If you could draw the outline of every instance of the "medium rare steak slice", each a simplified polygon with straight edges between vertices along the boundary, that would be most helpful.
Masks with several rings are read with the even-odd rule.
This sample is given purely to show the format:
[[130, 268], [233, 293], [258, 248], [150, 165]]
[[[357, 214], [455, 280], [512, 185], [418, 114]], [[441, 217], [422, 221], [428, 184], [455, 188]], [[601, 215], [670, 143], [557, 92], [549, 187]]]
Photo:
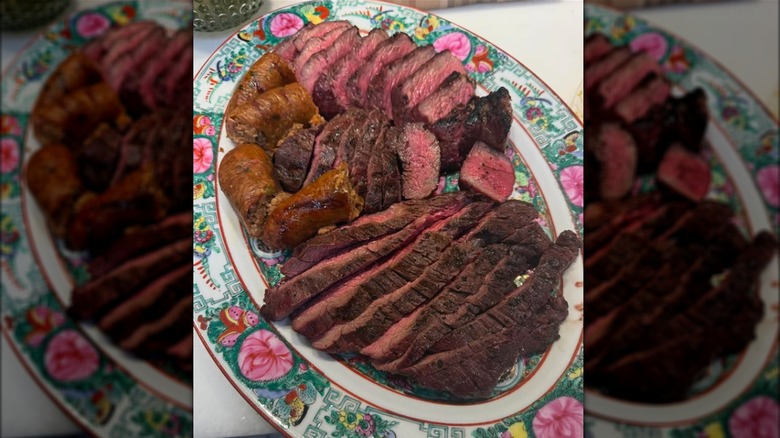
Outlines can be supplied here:
[[382, 198], [384, 191], [384, 185], [385, 175], [389, 166], [389, 160], [395, 160], [395, 152], [388, 149], [385, 145], [385, 140], [388, 127], [385, 127], [380, 133], [372, 149], [369, 159], [366, 171], [366, 176], [367, 186], [363, 211], [369, 214], [382, 210]]
[[310, 39], [314, 38], [318, 38], [335, 29], [340, 28], [346, 28], [351, 26], [351, 23], [347, 21], [326, 21], [317, 25], [309, 24], [281, 43], [274, 48], [274, 52], [281, 57], [292, 63], [296, 57]]
[[261, 312], [265, 317], [275, 321], [285, 318], [295, 310], [331, 286], [350, 277], [384, 258], [410, 242], [431, 225], [459, 211], [466, 204], [462, 202], [455, 202], [446, 208], [417, 219], [399, 231], [330, 258], [321, 262], [307, 271], [288, 280], [284, 280], [277, 286], [266, 291]]
[[337, 152], [344, 133], [349, 131], [356, 120], [362, 120], [362, 116], [354, 111], [361, 111], [356, 110], [344, 113], [338, 116], [326, 124], [315, 140], [312, 156], [310, 169], [303, 183], [303, 187], [309, 185], [323, 174], [333, 168]]
[[498, 202], [504, 202], [512, 192], [515, 180], [514, 166], [506, 155], [488, 147], [485, 143], [478, 141], [471, 150], [463, 163], [459, 177], [459, 186], [463, 189], [475, 190]]
[[344, 250], [395, 232], [410, 224], [416, 219], [450, 207], [454, 203], [465, 205], [475, 199], [475, 195], [462, 192], [453, 192], [440, 195], [427, 200], [416, 201], [416, 200], [395, 204], [385, 211], [360, 217], [351, 223], [314, 237], [294, 248], [291, 258], [282, 266], [281, 271], [287, 277], [294, 277], [319, 262]]
[[427, 97], [436, 91], [452, 72], [457, 72], [465, 75], [466, 71], [459, 59], [446, 50], [437, 54], [399, 85], [391, 90], [392, 113], [395, 120], [407, 121], [407, 112], [411, 111]]
[[374, 102], [370, 106], [367, 98], [367, 94], [370, 83], [376, 79], [377, 75], [390, 64], [408, 54], [417, 48], [417, 47], [408, 35], [402, 32], [398, 32], [378, 46], [375, 51], [353, 75], [348, 82], [348, 92], [350, 104], [361, 108], [382, 107], [382, 101]]
[[659, 75], [653, 75], [651, 79], [615, 105], [614, 111], [620, 117], [623, 122], [630, 124], [648, 115], [653, 108], [662, 105], [670, 97], [671, 85], [667, 79]]
[[453, 241], [479, 221], [480, 217], [490, 209], [490, 203], [472, 203], [453, 215], [439, 222], [424, 232], [413, 242], [400, 250], [387, 260], [372, 267], [324, 293], [316, 302], [294, 317], [292, 324], [293, 329], [310, 338], [319, 338], [334, 325], [346, 322], [359, 316], [371, 302], [402, 287], [420, 276], [426, 267], [438, 260], [442, 253]]
[[593, 144], [592, 152], [600, 171], [598, 176], [599, 180], [592, 183], [598, 185], [601, 198], [608, 200], [621, 198], [628, 195], [635, 181], [637, 165], [637, 148], [632, 136], [615, 123], [603, 123], [598, 131], [596, 140]]
[[586, 67], [584, 73], [584, 89], [589, 90], [630, 58], [632, 54], [630, 48], [622, 47], [613, 50], [597, 61]]
[[367, 172], [368, 166], [373, 148], [380, 134], [386, 127], [389, 123], [383, 113], [377, 110], [373, 110], [369, 114], [361, 130], [361, 134], [356, 142], [352, 157], [349, 164], [349, 172], [351, 182], [356, 191], [360, 196], [365, 197], [367, 192], [367, 183], [368, 185]]
[[309, 169], [315, 145], [315, 140], [322, 130], [325, 125], [317, 125], [310, 128], [305, 128], [301, 125], [292, 127], [290, 134], [280, 142], [278, 147], [273, 156], [273, 160], [274, 168], [280, 184], [283, 189], [288, 192], [294, 193], [301, 189]]
[[354, 47], [351, 53], [338, 60], [319, 77], [315, 83], [312, 93], [312, 97], [320, 112], [325, 118], [329, 119], [342, 112], [349, 106], [349, 100], [347, 88], [347, 82], [352, 76], [374, 52], [381, 43], [389, 38], [385, 30], [376, 27]]
[[340, 34], [338, 38], [333, 41], [331, 45], [311, 56], [302, 66], [300, 70], [296, 70], [296, 78], [304, 87], [310, 93], [312, 93], [316, 82], [323, 73], [327, 69], [340, 59], [349, 54], [356, 45], [360, 42], [361, 38], [358, 28], [353, 26]]
[[348, 30], [354, 29], [354, 27], [339, 27], [331, 30], [319, 37], [309, 39], [294, 59], [293, 64], [294, 71], [299, 82], [303, 85], [301, 73], [305, 64], [316, 54], [322, 53], [332, 47], [339, 37]]
[[601, 100], [602, 107], [606, 109], [612, 108], [615, 104], [630, 94], [634, 89], [647, 75], [654, 74], [663, 74], [660, 64], [650, 55], [645, 52], [640, 52], [635, 54], [618, 68], [614, 70], [599, 83], [596, 93], [596, 98]]
[[139, 289], [150, 278], [155, 278], [189, 261], [192, 245], [192, 239], [188, 238], [161, 248], [137, 258], [126, 262], [104, 275], [74, 289], [72, 297], [72, 301], [69, 311], [73, 316], [79, 319], [91, 319], [111, 305], [128, 294]]
[[587, 66], [608, 53], [613, 50], [613, 46], [607, 37], [602, 34], [595, 33], [586, 38], [584, 46], [583, 64]]
[[389, 119], [393, 119], [391, 95], [392, 90], [433, 58], [436, 53], [432, 44], [418, 47], [403, 57], [389, 64], [386, 69], [381, 71], [369, 86], [367, 94], [367, 103], [370, 108], [378, 109], [384, 111]]
[[411, 124], [404, 125], [403, 132], [405, 141], [397, 143], [397, 152], [401, 163], [402, 181], [402, 195], [404, 199], [421, 199], [430, 195], [438, 186], [440, 171], [440, 156], [439, 143], [434, 135], [423, 127], [422, 124]]
[[474, 95], [475, 87], [474, 81], [466, 75], [456, 72], [452, 72], [445, 80], [439, 87], [439, 88], [419, 103], [416, 108], [407, 114], [407, 121], [412, 122], [418, 121], [427, 124], [431, 124], [447, 116], [457, 107], [466, 105]]

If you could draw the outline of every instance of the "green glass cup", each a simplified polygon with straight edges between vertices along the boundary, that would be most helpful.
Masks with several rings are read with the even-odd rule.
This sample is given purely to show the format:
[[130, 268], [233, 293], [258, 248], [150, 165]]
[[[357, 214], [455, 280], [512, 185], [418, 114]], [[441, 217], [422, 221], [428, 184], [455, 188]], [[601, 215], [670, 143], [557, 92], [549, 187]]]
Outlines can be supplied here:
[[0, 27], [5, 31], [19, 31], [34, 28], [48, 23], [60, 15], [70, 5], [70, 0], [0, 0]]
[[262, 0], [193, 0], [193, 22], [194, 30], [198, 31], [213, 32], [226, 30], [240, 25], [247, 21], [262, 5]]

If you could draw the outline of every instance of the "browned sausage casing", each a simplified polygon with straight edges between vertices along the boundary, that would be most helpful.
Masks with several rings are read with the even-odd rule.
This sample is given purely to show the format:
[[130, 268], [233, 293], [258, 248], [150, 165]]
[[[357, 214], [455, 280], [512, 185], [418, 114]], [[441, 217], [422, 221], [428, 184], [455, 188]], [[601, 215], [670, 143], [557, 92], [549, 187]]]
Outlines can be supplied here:
[[354, 190], [350, 182], [346, 163], [341, 163], [339, 166], [323, 174], [315, 181], [289, 197], [280, 201], [270, 212], [263, 231], [263, 241], [268, 245], [274, 248], [284, 248], [293, 247], [315, 235], [319, 229], [351, 220], [357, 217], [362, 209], [364, 201]]
[[46, 216], [55, 235], [59, 237], [63, 237], [76, 201], [83, 193], [84, 189], [78, 171], [78, 166], [74, 155], [67, 147], [60, 145], [49, 145], [38, 150], [31, 156], [27, 165], [26, 178], [29, 189], [35, 198]]
[[61, 63], [47, 80], [42, 88], [37, 100], [33, 113], [36, 113], [39, 107], [51, 104], [56, 102], [67, 94], [79, 89], [102, 81], [102, 75], [93, 61], [81, 53], [77, 52], [69, 56]]
[[246, 143], [238, 146], [227, 153], [219, 164], [218, 173], [218, 180], [222, 190], [227, 197], [242, 223], [250, 236], [255, 237], [261, 237], [266, 214], [266, 209], [273, 196], [281, 190], [274, 174], [272, 161], [263, 149], [257, 145]]
[[251, 66], [249, 70], [237, 85], [233, 94], [226, 108], [225, 113], [228, 114], [236, 107], [250, 102], [266, 91], [295, 82], [295, 76], [288, 62], [276, 54], [270, 52], [265, 54]]
[[292, 83], [281, 87], [275, 88], [259, 95], [256, 99], [235, 108], [228, 115], [226, 119], [227, 136], [237, 144], [244, 143], [252, 143], [260, 145], [270, 153], [274, 151], [279, 141], [295, 123], [308, 124], [318, 111], [311, 98], [304, 88], [299, 83]]

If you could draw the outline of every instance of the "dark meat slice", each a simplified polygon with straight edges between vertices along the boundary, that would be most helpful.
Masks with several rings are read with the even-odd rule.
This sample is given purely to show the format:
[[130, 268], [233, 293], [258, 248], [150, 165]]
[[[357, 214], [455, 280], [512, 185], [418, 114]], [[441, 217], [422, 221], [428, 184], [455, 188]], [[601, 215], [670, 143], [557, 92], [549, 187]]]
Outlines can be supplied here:
[[474, 81], [466, 75], [456, 72], [452, 72], [445, 80], [436, 91], [420, 102], [414, 110], [407, 114], [407, 121], [419, 121], [427, 124], [431, 124], [447, 116], [456, 108], [467, 104], [474, 95], [475, 87]]
[[480, 141], [497, 150], [503, 152], [512, 121], [511, 99], [508, 90], [502, 87], [486, 96], [472, 99], [467, 105], [454, 109], [448, 116], [427, 127], [438, 139], [441, 152], [441, 170], [446, 172], [459, 169], [463, 161], [476, 141]]
[[355, 145], [352, 157], [349, 163], [349, 171], [351, 180], [356, 191], [360, 196], [365, 197], [367, 190], [367, 170], [374, 144], [375, 144], [380, 133], [385, 129], [389, 122], [382, 112], [373, 109], [369, 114], [361, 130], [361, 134]]
[[265, 317], [275, 321], [282, 319], [314, 297], [318, 295], [329, 287], [348, 278], [406, 245], [432, 224], [449, 216], [461, 209], [466, 203], [456, 202], [441, 210], [419, 218], [399, 231], [330, 258], [322, 262], [305, 272], [290, 279], [285, 279], [277, 286], [266, 291], [261, 312]]
[[273, 52], [267, 52], [254, 63], [236, 86], [225, 110], [226, 114], [232, 112], [233, 108], [240, 106], [254, 99], [261, 94], [273, 88], [283, 86], [295, 81], [295, 76], [289, 63]]
[[[603, 123], [597, 134], [591, 151], [599, 169], [598, 180], [592, 183], [597, 184], [601, 198], [608, 200], [621, 198], [628, 195], [635, 182], [637, 162], [637, 150], [633, 137], [616, 123]], [[586, 185], [592, 182], [586, 181]]]
[[312, 158], [315, 143], [315, 139], [321, 131], [324, 124], [308, 128], [304, 128], [300, 125], [292, 128], [292, 132], [278, 144], [280, 145], [275, 152], [273, 158], [274, 168], [278, 177], [281, 187], [286, 191], [294, 193], [301, 189], [309, 169]]
[[376, 27], [365, 37], [361, 39], [358, 45], [348, 54], [336, 62], [319, 77], [315, 83], [312, 93], [313, 100], [325, 118], [329, 119], [342, 112], [349, 106], [347, 83], [352, 76], [374, 52], [381, 43], [389, 38], [385, 30]]
[[384, 111], [389, 119], [393, 119], [392, 109], [391, 94], [393, 89], [434, 57], [436, 52], [432, 45], [427, 45], [418, 47], [403, 57], [389, 64], [386, 69], [380, 71], [375, 80], [371, 81], [367, 94], [367, 103], [370, 108], [378, 109]]
[[399, 149], [405, 141], [405, 137], [402, 131], [394, 127], [390, 127], [385, 135], [385, 152], [386, 156], [385, 165], [387, 166], [383, 183], [382, 206], [382, 210], [389, 208], [394, 204], [402, 200], [402, 180], [400, 164], [400, 160], [398, 152]]
[[101, 62], [106, 81], [117, 91], [132, 114], [140, 114], [145, 108], [142, 99], [138, 94], [138, 87], [139, 79], [145, 69], [147, 62], [154, 57], [159, 56], [160, 48], [165, 46], [168, 42], [165, 29], [160, 26], [154, 26], [136, 33], [123, 44], [112, 47]]
[[388, 129], [386, 126], [380, 133], [372, 149], [369, 159], [366, 171], [366, 177], [367, 185], [365, 199], [365, 212], [370, 214], [382, 210], [382, 198], [384, 191], [384, 185], [385, 175], [389, 167], [389, 161], [395, 159], [395, 152], [388, 149], [385, 145], [385, 140]]
[[344, 29], [349, 28], [351, 25], [350, 21], [341, 20], [337, 21], [328, 21], [315, 25], [309, 24], [292, 36], [294, 46], [298, 52], [302, 51], [310, 40], [314, 38], [319, 38], [336, 29]]
[[192, 297], [184, 296], [176, 303], [165, 316], [159, 319], [136, 326], [136, 330], [129, 336], [119, 341], [119, 346], [125, 350], [130, 351], [142, 356], [157, 355], [174, 345], [181, 339], [187, 336], [187, 332], [191, 330], [188, 323], [192, 313]]
[[[700, 87], [679, 98], [671, 99], [668, 103], [666, 110], [667, 117], [666, 124], [667, 129], [670, 131], [667, 135], [673, 140], [677, 140], [685, 147], [694, 152], [700, 152], [709, 117], [709, 113], [706, 94]], [[672, 117], [667, 116], [671, 113]]]
[[404, 199], [421, 199], [430, 195], [438, 186], [440, 171], [440, 156], [439, 143], [434, 135], [419, 124], [405, 124], [403, 131], [405, 141], [396, 143], [399, 147], [397, 151], [401, 163], [402, 179], [402, 195]]
[[596, 96], [600, 101], [601, 105], [606, 109], [612, 108], [615, 104], [630, 94], [633, 89], [648, 75], [653, 74], [663, 74], [660, 64], [650, 55], [645, 52], [641, 52], [634, 55], [617, 69], [613, 71], [601, 81], [596, 92]]
[[481, 142], [477, 142], [467, 156], [460, 171], [459, 186], [463, 189], [475, 190], [498, 202], [504, 202], [512, 192], [515, 181], [514, 167], [507, 156], [494, 150]]
[[71, 305], [69, 309], [70, 314], [79, 319], [91, 319], [100, 314], [106, 309], [132, 292], [138, 290], [152, 278], [159, 278], [161, 275], [191, 261], [192, 238], [186, 238], [126, 262], [102, 276], [75, 288], [73, 292]]
[[623, 122], [630, 124], [648, 115], [653, 108], [663, 104], [667, 100], [670, 95], [671, 86], [668, 80], [659, 75], [653, 75], [649, 81], [635, 90], [624, 99], [620, 101], [616, 104], [614, 109], [616, 114], [620, 117]]
[[445, 80], [454, 72], [466, 75], [462, 62], [448, 51], [438, 53], [423, 66], [416, 71], [398, 86], [391, 90], [392, 113], [395, 120], [402, 121], [408, 120], [408, 114], [422, 101], [436, 91]]
[[351, 159], [356, 147], [363, 133], [362, 130], [368, 116], [368, 111], [362, 110], [355, 108], [351, 108], [349, 110], [352, 114], [353, 122], [345, 132], [341, 134], [341, 139], [337, 148], [334, 162], [334, 166], [344, 162], [350, 163]]
[[381, 71], [388, 65], [413, 51], [417, 47], [408, 35], [402, 32], [398, 32], [378, 46], [372, 56], [366, 60], [363, 66], [355, 72], [348, 82], [348, 90], [349, 100], [351, 105], [363, 108], [368, 108], [372, 106], [381, 107], [383, 102], [377, 101], [370, 105], [367, 99], [367, 93], [370, 84]]
[[632, 54], [630, 48], [622, 47], [613, 50], [597, 61], [586, 67], [584, 73], [584, 89], [589, 90], [630, 58]]
[[138, 228], [126, 230], [124, 234], [111, 244], [108, 248], [89, 263], [88, 269], [92, 278], [97, 278], [104, 275], [121, 264], [145, 253], [175, 242], [191, 235], [193, 215], [190, 211], [171, 216], [156, 224]]
[[281, 268], [282, 273], [288, 278], [295, 276], [321, 261], [341, 253], [341, 251], [366, 242], [377, 239], [400, 230], [411, 223], [416, 219], [449, 208], [454, 203], [463, 205], [472, 201], [474, 197], [463, 192], [453, 192], [434, 197], [429, 200], [421, 201], [409, 201], [393, 205], [388, 210], [370, 215], [362, 216], [351, 223], [315, 237], [295, 247], [291, 257]]
[[319, 338], [334, 325], [349, 321], [360, 315], [371, 302], [405, 285], [420, 276], [426, 267], [438, 260], [441, 254], [453, 241], [479, 221], [480, 217], [490, 209], [490, 203], [472, 203], [454, 215], [439, 222], [424, 232], [408, 245], [383, 262], [379, 263], [323, 293], [319, 299], [292, 319], [292, 329], [310, 338]]
[[338, 150], [344, 134], [352, 129], [352, 125], [363, 120], [363, 114], [361, 110], [355, 109], [339, 115], [326, 124], [315, 140], [311, 162], [311, 166], [302, 186], [307, 186], [327, 171], [333, 168]]
[[186, 30], [182, 29], [174, 34], [163, 48], [161, 48], [159, 56], [155, 58], [155, 62], [151, 63], [143, 73], [138, 87], [140, 95], [147, 108], [157, 108], [162, 105], [162, 96], [158, 95], [158, 82], [160, 78], [164, 78], [166, 70], [170, 69], [173, 64], [178, 62], [183, 53], [192, 52], [192, 30]]
[[[337, 55], [345, 50], [345, 44], [341, 43], [335, 44], [343, 34], [350, 32], [355, 37], [360, 38], [356, 35], [357, 29], [353, 26], [334, 29], [320, 37], [310, 39], [292, 63], [298, 82], [305, 87], [309, 93], [312, 89], [305, 85], [311, 85], [313, 89], [313, 82], [316, 81], [316, 77], [311, 77], [312, 72], [308, 72], [304, 75], [304, 66], [317, 55], [322, 55], [335, 48], [337, 50], [332, 55]], [[310, 64], [309, 69], [325, 66], [328, 64], [322, 62], [323, 58], [321, 56], [319, 62], [315, 59], [313, 64]], [[345, 41], [349, 41], [348, 37]]]
[[186, 297], [189, 287], [188, 283], [192, 277], [192, 267], [189, 263], [166, 273], [156, 279], [148, 278], [148, 284], [131, 296], [126, 297], [123, 301], [100, 318], [97, 324], [100, 329], [111, 337], [117, 339], [123, 339], [131, 335], [138, 325], [138, 316], [142, 314], [145, 321], [165, 318], [167, 313], [182, 297]]
[[353, 26], [340, 34], [338, 38], [333, 41], [331, 45], [316, 53], [309, 58], [296, 73], [298, 80], [308, 92], [312, 93], [316, 82], [323, 73], [340, 59], [348, 55], [361, 40], [358, 28]]
[[613, 50], [613, 47], [608, 38], [602, 34], [596, 33], [585, 39], [584, 49], [583, 62], [586, 67], [590, 64]]
[[658, 181], [667, 187], [693, 201], [701, 201], [709, 191], [711, 172], [709, 164], [699, 155], [689, 151], [678, 144], [674, 144], [665, 153], [658, 168], [657, 175]]

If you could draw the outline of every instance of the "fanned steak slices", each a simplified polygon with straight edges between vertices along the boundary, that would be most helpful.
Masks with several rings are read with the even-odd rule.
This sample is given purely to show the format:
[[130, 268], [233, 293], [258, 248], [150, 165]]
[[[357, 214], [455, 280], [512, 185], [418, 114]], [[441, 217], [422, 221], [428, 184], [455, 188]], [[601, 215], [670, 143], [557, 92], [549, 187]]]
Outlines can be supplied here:
[[379, 109], [385, 112], [389, 119], [393, 120], [391, 94], [393, 89], [429, 61], [436, 53], [432, 44], [418, 47], [403, 57], [389, 64], [386, 69], [382, 70], [372, 82], [369, 86], [367, 94], [367, 103], [370, 108]]
[[312, 156], [310, 169], [302, 186], [307, 186], [323, 174], [334, 167], [337, 150], [342, 139], [342, 135], [347, 132], [355, 121], [360, 118], [355, 112], [346, 112], [336, 117], [330, 122], [326, 124], [315, 140]]
[[157, 278], [162, 274], [189, 261], [192, 245], [191, 237], [166, 246], [152, 252], [126, 262], [104, 275], [74, 289], [72, 297], [72, 303], [69, 310], [71, 314], [80, 319], [91, 319], [130, 291], [138, 290], [149, 278]]
[[407, 114], [407, 120], [412, 122], [419, 121], [427, 124], [431, 124], [447, 116], [456, 108], [467, 104], [474, 95], [475, 89], [475, 83], [469, 76], [456, 72], [452, 72], [445, 80], [436, 91], [420, 102], [415, 109]]
[[586, 40], [584, 45], [583, 64], [587, 66], [613, 50], [613, 47], [608, 38], [602, 34], [596, 33], [589, 36]]
[[349, 54], [355, 46], [361, 39], [358, 28], [353, 26], [342, 33], [327, 47], [311, 56], [296, 72], [296, 78], [304, 87], [310, 93], [312, 93], [316, 82], [321, 75], [331, 66], [340, 59]]
[[417, 237], [415, 241], [400, 250], [383, 262], [379, 263], [326, 292], [313, 304], [292, 319], [292, 327], [298, 332], [310, 338], [317, 338], [334, 325], [346, 322], [360, 315], [366, 307], [374, 300], [401, 287], [419, 277], [427, 266], [435, 262], [452, 241], [475, 224], [488, 210], [484, 206], [488, 203], [472, 203], [453, 215], [437, 223]]
[[192, 32], [179, 31], [169, 40], [153, 63], [144, 71], [139, 83], [139, 93], [145, 105], [149, 108], [157, 108], [161, 103], [160, 95], [158, 97], [157, 85], [159, 78], [164, 77], [164, 72], [169, 68], [172, 62], [176, 62], [180, 55], [186, 51], [192, 52], [190, 48], [192, 44]]
[[192, 297], [184, 296], [173, 306], [165, 317], [137, 326], [133, 333], [119, 342], [120, 348], [148, 356], [161, 353], [187, 335], [187, 331], [192, 331], [187, 322], [192, 316]]
[[349, 171], [351, 182], [359, 196], [366, 197], [368, 180], [367, 177], [367, 170], [373, 148], [381, 132], [386, 128], [389, 123], [383, 113], [377, 110], [372, 110], [368, 115], [361, 129], [361, 134], [356, 141], [352, 157], [349, 163]]
[[411, 201], [395, 204], [386, 210], [375, 214], [362, 216], [351, 223], [315, 237], [295, 247], [291, 257], [281, 268], [282, 273], [289, 278], [299, 274], [320, 261], [338, 254], [343, 250], [373, 240], [400, 230], [411, 223], [416, 219], [450, 207], [452, 203], [465, 204], [470, 202], [474, 199], [473, 195], [462, 192], [454, 192], [440, 195], [424, 201]]
[[[348, 82], [348, 91], [350, 104], [362, 108], [369, 108], [367, 100], [367, 93], [370, 84], [381, 71], [389, 64], [401, 58], [416, 49], [417, 47], [408, 35], [402, 32], [398, 32], [378, 46], [372, 56], [366, 60], [364, 64], [355, 72]], [[375, 102], [376, 106], [381, 106], [381, 102]]]
[[307, 41], [305, 45], [300, 51], [293, 62], [293, 67], [296, 74], [296, 77], [300, 83], [302, 78], [300, 74], [305, 64], [314, 56], [327, 50], [334, 45], [334, 42], [351, 27], [339, 27], [333, 29], [319, 37], [312, 38]]
[[663, 73], [660, 65], [652, 56], [645, 52], [640, 52], [635, 54], [626, 62], [603, 79], [598, 85], [596, 97], [602, 99], [602, 104], [605, 109], [609, 109], [619, 101], [629, 95], [632, 90], [648, 75], [653, 74], [661, 74]]
[[349, 106], [347, 83], [352, 76], [374, 52], [381, 43], [389, 38], [385, 30], [376, 27], [365, 37], [361, 39], [351, 52], [333, 64], [316, 80], [312, 93], [312, 97], [324, 118], [329, 119], [342, 112]]
[[335, 29], [342, 28], [346, 28], [352, 26], [348, 21], [327, 21], [317, 25], [311, 24], [307, 24], [304, 28], [300, 29], [297, 33], [289, 37], [274, 48], [275, 53], [292, 64], [296, 57], [310, 39], [314, 38], [318, 38]]
[[661, 105], [670, 97], [671, 85], [668, 80], [659, 75], [653, 75], [651, 79], [642, 86], [636, 89], [624, 99], [618, 102], [615, 106], [614, 110], [624, 123], [632, 123], [648, 115], [653, 108]]
[[322, 130], [324, 125], [317, 125], [310, 128], [303, 128], [302, 126], [298, 129], [293, 128], [293, 132], [280, 142], [278, 147], [273, 156], [273, 162], [277, 177], [281, 186], [285, 191], [293, 193], [301, 189], [305, 180], [309, 170], [315, 144], [315, 140]]
[[135, 257], [187, 237], [191, 235], [193, 216], [191, 211], [176, 214], [167, 218], [160, 223], [127, 232], [115, 242], [104, 252], [90, 262], [88, 268], [91, 278], [97, 278], [103, 276], [119, 265]]
[[166, 313], [182, 296], [186, 296], [188, 279], [192, 277], [192, 267], [189, 263], [181, 267], [164, 274], [156, 280], [152, 281], [137, 293], [127, 298], [100, 318], [97, 324], [102, 331], [112, 337], [120, 339], [130, 335], [138, 324], [138, 315], [143, 314], [148, 321], [157, 318], [164, 318]]
[[408, 112], [412, 111], [417, 105], [439, 88], [439, 87], [451, 73], [456, 72], [466, 75], [465, 68], [459, 59], [446, 50], [438, 53], [397, 87], [392, 90], [391, 99], [394, 119], [405, 121]]
[[631, 50], [626, 47], [614, 49], [597, 61], [586, 67], [584, 73], [584, 89], [589, 92], [592, 87], [596, 85], [625, 62], [631, 58], [632, 54]]
[[477, 142], [467, 156], [461, 168], [459, 179], [459, 186], [464, 189], [474, 190], [485, 195], [498, 202], [504, 202], [512, 192], [515, 181], [514, 167], [507, 156], [489, 147], [482, 142]]
[[440, 157], [439, 142], [433, 134], [424, 128], [422, 124], [406, 124], [403, 128], [404, 141], [397, 143], [398, 148], [397, 152], [401, 163], [402, 181], [402, 194], [404, 199], [421, 199], [430, 195], [438, 186], [440, 171]]
[[434, 223], [453, 214], [461, 209], [466, 203], [462, 197], [459, 203], [457, 198], [448, 207], [417, 219], [399, 231], [332, 257], [318, 264], [305, 272], [290, 279], [285, 279], [277, 286], [266, 291], [264, 302], [261, 312], [265, 317], [275, 321], [285, 318], [296, 309], [331, 286], [350, 277], [409, 243], [428, 227]]

